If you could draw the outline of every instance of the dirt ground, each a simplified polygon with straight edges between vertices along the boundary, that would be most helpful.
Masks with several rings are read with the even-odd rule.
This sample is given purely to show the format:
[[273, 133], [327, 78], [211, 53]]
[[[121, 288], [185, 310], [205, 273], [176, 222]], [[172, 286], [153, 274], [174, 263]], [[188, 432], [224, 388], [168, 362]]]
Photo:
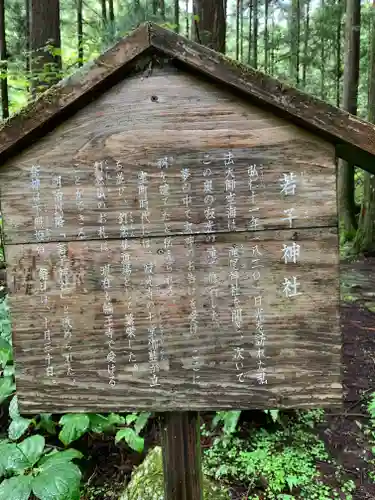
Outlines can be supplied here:
[[[368, 419], [365, 407], [366, 399], [375, 389], [375, 257], [341, 264], [341, 321], [343, 344], [344, 407], [341, 412], [333, 411], [327, 411], [327, 423], [321, 430], [321, 434], [332, 454], [352, 479], [356, 482], [357, 490], [354, 496], [354, 500], [375, 499], [375, 487], [368, 478], [369, 467], [366, 461], [369, 446], [363, 429]], [[327, 466], [325, 471], [330, 472]]]
[[[341, 411], [334, 410], [326, 412], [327, 421], [319, 427], [320, 434], [336, 462], [342, 466], [348, 477], [354, 480], [358, 487], [352, 500], [375, 500], [375, 486], [368, 477], [369, 466], [366, 460], [369, 454], [369, 443], [363, 431], [368, 419], [365, 406], [367, 397], [375, 390], [375, 256], [352, 262], [341, 263], [341, 307], [343, 350], [344, 405]], [[129, 454], [125, 445], [114, 446], [113, 438], [104, 438], [100, 441], [96, 439], [91, 443], [85, 443], [92, 452], [92, 463], [94, 464], [87, 477], [98, 494], [103, 484], [103, 491], [96, 497], [104, 500], [118, 498], [112, 485], [125, 485], [130, 476], [133, 466], [139, 464], [143, 457], [135, 453]], [[155, 421], [148, 428], [146, 440], [148, 447], [159, 441], [158, 431]], [[334, 467], [324, 463], [318, 466], [327, 480], [334, 477]], [[112, 484], [110, 489], [102, 483]]]

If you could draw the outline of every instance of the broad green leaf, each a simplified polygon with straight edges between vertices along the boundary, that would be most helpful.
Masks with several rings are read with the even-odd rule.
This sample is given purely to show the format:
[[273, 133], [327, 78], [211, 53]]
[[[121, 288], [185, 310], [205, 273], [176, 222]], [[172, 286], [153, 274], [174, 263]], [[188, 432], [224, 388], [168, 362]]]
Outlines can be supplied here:
[[57, 434], [56, 433], [56, 424], [53, 420], [52, 418], [52, 414], [40, 414], [40, 420], [36, 428], [44, 430], [50, 434], [53, 435]]
[[13, 452], [9, 453], [8, 460], [7, 470], [9, 470], [21, 472], [26, 469], [33, 467], [38, 460], [41, 456], [43, 452], [45, 444], [45, 440], [43, 436], [39, 435], [34, 435], [27, 438], [20, 443], [14, 445], [14, 450], [12, 447], [12, 451]]
[[136, 434], [139, 434], [141, 431], [145, 426], [146, 425], [151, 414], [150, 412], [141, 412], [136, 421], [134, 426]]
[[126, 418], [120, 415], [115, 413], [112, 413], [108, 415], [108, 420], [111, 425], [122, 425], [126, 423]]
[[13, 419], [14, 419], [21, 416], [20, 415], [18, 407], [18, 402], [17, 395], [15, 395], [10, 402], [9, 407], [9, 416]]
[[144, 440], [141, 436], [137, 435], [133, 429], [129, 428], [123, 428], [125, 429], [120, 429], [116, 434], [116, 435], [115, 439], [116, 443], [122, 440], [125, 440], [129, 447], [138, 452], [142, 452], [144, 448]]
[[7, 472], [21, 472], [30, 466], [27, 458], [19, 448], [16, 443], [12, 443], [7, 446], [2, 452], [0, 459], [2, 464], [2, 468]]
[[269, 411], [269, 412], [273, 421], [273, 422], [277, 422], [279, 414], [279, 410], [277, 409], [272, 409], [270, 410]]
[[83, 414], [67, 414], [62, 417], [59, 422], [63, 427], [59, 434], [59, 438], [66, 446], [83, 435], [88, 429], [90, 424], [90, 420], [87, 414], [81, 413]]
[[83, 454], [77, 450], [72, 448], [62, 451], [55, 451], [43, 457], [40, 461], [38, 465], [43, 471], [56, 466], [57, 464], [61, 464], [69, 462], [74, 459], [79, 459], [83, 457]]
[[9, 426], [8, 431], [8, 435], [11, 440], [18, 440], [27, 430], [32, 422], [32, 420], [30, 419], [26, 419], [22, 417], [18, 417], [14, 419], [13, 419]]
[[15, 368], [13, 364], [12, 364], [4, 367], [3, 374], [4, 377], [13, 377], [15, 372]]
[[0, 485], [0, 500], [28, 500], [31, 493], [31, 476], [24, 475], [20, 475], [9, 479], [5, 479]]
[[6, 376], [8, 377], [1, 377], [0, 380], [0, 404], [11, 395], [14, 393], [16, 386], [15, 388], [14, 378], [10, 376]]
[[4, 440], [0, 442], [0, 479], [4, 476], [7, 469], [8, 461], [8, 456], [11, 451], [11, 447], [15, 448], [15, 444], [11, 444], [6, 440]]
[[99, 414], [89, 414], [90, 424], [90, 428], [93, 432], [97, 433], [101, 433], [111, 427], [111, 424], [109, 420], [105, 417]]
[[129, 425], [137, 420], [138, 416], [138, 414], [136, 413], [133, 413], [126, 415], [125, 421], [126, 419], [126, 424]]
[[4, 368], [8, 361], [12, 360], [12, 346], [4, 339], [0, 337], [0, 364], [1, 368]]
[[81, 473], [79, 468], [71, 462], [65, 462], [56, 465], [55, 467], [44, 470], [33, 479], [32, 486], [33, 493], [41, 500], [67, 500], [77, 496], [77, 491], [79, 488], [81, 477]]

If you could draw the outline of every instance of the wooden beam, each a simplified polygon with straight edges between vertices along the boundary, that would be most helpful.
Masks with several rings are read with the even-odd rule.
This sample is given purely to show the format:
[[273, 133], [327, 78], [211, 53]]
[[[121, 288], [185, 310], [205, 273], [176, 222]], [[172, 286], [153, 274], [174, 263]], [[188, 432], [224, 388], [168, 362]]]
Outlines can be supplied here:
[[203, 500], [203, 478], [201, 460], [199, 413], [195, 412], [166, 412], [161, 418], [164, 479], [164, 490], [165, 500]]
[[[0, 130], [0, 164], [14, 154], [31, 143], [37, 138], [47, 133], [60, 122], [64, 120], [64, 113], [69, 109], [74, 111], [88, 103], [102, 91], [105, 85], [107, 90], [124, 76], [124, 67], [135, 61], [137, 57], [149, 48], [149, 34], [148, 25], [142, 25], [128, 36], [120, 41], [101, 55], [94, 61], [87, 64], [74, 74], [58, 83], [42, 94], [34, 101], [4, 123]], [[42, 133], [37, 133], [42, 128]]]
[[248, 98], [254, 99], [261, 105], [270, 107], [280, 112], [288, 119], [324, 137], [333, 143], [341, 142], [355, 147], [371, 155], [375, 155], [375, 129], [374, 125], [314, 97], [302, 92], [250, 67], [246, 66], [228, 58], [223, 55], [154, 24], [150, 24], [150, 42], [153, 47], [194, 69], [230, 87]]
[[355, 147], [342, 143], [338, 143], [335, 147], [337, 157], [341, 158], [351, 164], [361, 168], [375, 175], [375, 157], [357, 147]]

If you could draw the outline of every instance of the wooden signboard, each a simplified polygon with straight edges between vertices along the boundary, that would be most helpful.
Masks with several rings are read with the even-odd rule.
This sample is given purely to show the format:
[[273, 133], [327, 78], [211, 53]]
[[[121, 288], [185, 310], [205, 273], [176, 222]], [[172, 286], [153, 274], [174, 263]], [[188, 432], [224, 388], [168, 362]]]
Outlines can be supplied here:
[[146, 78], [134, 75], [123, 80], [3, 166], [0, 174], [16, 367], [17, 394], [22, 413], [46, 412], [154, 410], [158, 411], [331, 406], [341, 403], [338, 244], [334, 147], [330, 143], [228, 92], [222, 87], [166, 65]]

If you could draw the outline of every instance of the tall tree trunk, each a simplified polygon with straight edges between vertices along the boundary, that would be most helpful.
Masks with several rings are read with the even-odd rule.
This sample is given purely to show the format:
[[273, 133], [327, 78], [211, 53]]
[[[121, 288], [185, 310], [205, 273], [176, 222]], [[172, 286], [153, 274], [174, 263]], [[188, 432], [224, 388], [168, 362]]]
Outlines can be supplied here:
[[157, 14], [158, 4], [158, 0], [152, 0], [152, 10], [153, 16], [156, 16]]
[[25, 68], [27, 75], [30, 71], [30, 61], [31, 57], [30, 40], [30, 0], [25, 0], [25, 33], [26, 45], [25, 43], [26, 51], [26, 61]]
[[101, 6], [102, 20], [104, 27], [107, 23], [107, 11], [106, 0], [101, 0]]
[[[358, 228], [353, 247], [356, 252], [369, 252], [373, 253], [375, 250], [375, 175], [365, 171], [363, 176], [364, 188], [363, 199], [358, 224]], [[368, 119], [371, 123], [375, 123], [375, 18], [374, 14], [375, 10], [375, 0], [373, 0], [373, 12], [371, 18], [371, 28], [369, 48], [370, 59], [369, 64], [369, 78], [368, 111]]]
[[8, 91], [7, 68], [7, 54], [6, 41], [5, 18], [5, 0], [0, 0], [0, 43], [1, 73], [1, 81], [0, 85], [1, 91], [1, 98], [2, 118], [5, 119], [9, 117], [9, 104]]
[[236, 5], [236, 60], [239, 60], [240, 52], [240, 8], [241, 0], [237, 0]]
[[243, 0], [240, 0], [240, 61], [243, 62], [244, 50], [244, 9]]
[[301, 9], [300, 0], [296, 0], [296, 53], [295, 64], [296, 84], [298, 88], [300, 81], [300, 44], [301, 22]]
[[320, 62], [320, 95], [321, 99], [325, 100], [325, 84], [326, 86], [325, 77], [325, 67], [326, 63], [325, 58], [325, 49], [326, 39], [325, 35], [324, 16], [325, 0], [321, 0], [320, 5], [321, 12], [320, 23]]
[[225, 7], [225, 0], [193, 0], [195, 21], [197, 30], [193, 30], [193, 34], [196, 40], [197, 41], [221, 53], [225, 53], [226, 28]]
[[174, 18], [175, 32], [178, 33], [180, 32], [180, 23], [179, 16], [180, 12], [179, 5], [179, 0], [174, 0]]
[[112, 44], [115, 40], [116, 28], [115, 24], [115, 20], [114, 7], [113, 0], [108, 0], [108, 11], [109, 31], [109, 35], [110, 41]]
[[271, 4], [272, 13], [271, 30], [271, 40], [270, 61], [270, 71], [271, 75], [274, 75], [275, 71], [275, 19], [275, 9], [274, 5]]
[[302, 86], [304, 90], [306, 86], [307, 69], [309, 61], [309, 48], [310, 26], [310, 0], [306, 0], [305, 20], [304, 27], [304, 53], [303, 57], [302, 78]]
[[259, 23], [258, 14], [258, 0], [253, 0], [253, 57], [252, 66], [256, 69], [258, 65], [258, 27]]
[[165, 0], [160, 0], [160, 11], [163, 22], [164, 21], [166, 20], [165, 7]]
[[248, 35], [248, 62], [247, 60], [248, 65], [252, 65], [252, 39], [253, 41], [252, 32], [252, 25], [253, 5], [253, 0], [249, 0], [249, 16]]
[[[343, 96], [343, 108], [354, 115], [357, 114], [357, 104], [359, 73], [360, 41], [360, 0], [346, 0], [345, 52]], [[342, 225], [344, 232], [346, 238], [352, 238], [357, 227], [354, 193], [355, 186], [354, 179], [354, 166], [340, 160], [338, 172], [339, 198], [340, 215], [342, 220]]]
[[[32, 88], [33, 93], [44, 90], [55, 83], [59, 81], [61, 74], [61, 50], [60, 27], [60, 10], [59, 0], [30, 0], [30, 44], [32, 53], [31, 60], [31, 66]], [[47, 45], [53, 49], [48, 51]]]
[[[189, 20], [189, 0], [186, 0], [185, 6], [186, 18], [186, 36], [188, 39], [190, 31]], [[194, 5], [193, 3], [193, 10], [195, 10]]]
[[290, 25], [290, 49], [289, 72], [289, 76], [292, 83], [299, 85], [299, 55], [300, 33], [300, 4], [299, 0], [292, 0], [291, 6]]
[[342, 35], [341, 37], [342, 27], [342, 0], [337, 0], [337, 13], [336, 36], [336, 53], [335, 55], [336, 59], [335, 84], [336, 90], [335, 88], [336, 100], [336, 106], [340, 106], [341, 99], [340, 84], [342, 73], [341, 47], [341, 43]]
[[111, 25], [114, 25], [115, 20], [114, 9], [114, 5], [113, 0], [108, 0], [108, 11], [109, 23], [110, 21]]
[[268, 27], [269, 7], [269, 0], [265, 0], [265, 4], [264, 23], [264, 71], [267, 72], [268, 70], [268, 58], [269, 54], [268, 33]]
[[83, 64], [83, 59], [84, 55], [83, 50], [83, 0], [77, 0], [77, 34], [78, 56], [78, 65], [80, 68]]

